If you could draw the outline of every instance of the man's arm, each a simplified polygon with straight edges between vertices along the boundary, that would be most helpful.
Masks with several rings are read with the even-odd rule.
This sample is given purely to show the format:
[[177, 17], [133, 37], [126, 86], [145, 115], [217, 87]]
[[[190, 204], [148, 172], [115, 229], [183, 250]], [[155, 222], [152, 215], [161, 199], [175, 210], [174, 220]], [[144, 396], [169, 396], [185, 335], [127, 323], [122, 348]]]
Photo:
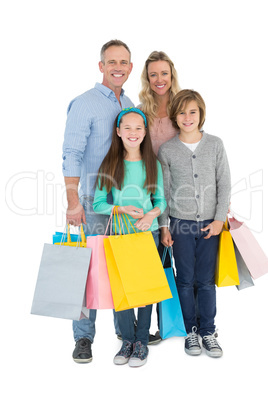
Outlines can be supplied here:
[[71, 224], [75, 226], [79, 226], [82, 222], [86, 224], [86, 220], [85, 213], [83, 207], [80, 203], [78, 193], [78, 186], [80, 178], [78, 177], [65, 177], [65, 182], [67, 199], [68, 207], [67, 205], [66, 218], [67, 224]]

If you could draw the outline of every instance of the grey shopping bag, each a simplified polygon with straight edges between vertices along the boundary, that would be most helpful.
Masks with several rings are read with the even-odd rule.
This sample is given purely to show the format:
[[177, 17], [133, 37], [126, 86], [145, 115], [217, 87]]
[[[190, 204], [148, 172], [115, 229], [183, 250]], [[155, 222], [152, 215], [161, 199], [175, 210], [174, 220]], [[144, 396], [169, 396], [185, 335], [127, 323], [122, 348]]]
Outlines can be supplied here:
[[48, 244], [44, 244], [33, 300], [31, 311], [32, 314], [75, 320], [87, 317], [89, 312], [85, 307], [85, 290], [91, 255], [91, 249], [82, 247], [72, 247], [60, 245]]
[[253, 281], [250, 273], [238, 249], [235, 243], [233, 241], [235, 253], [238, 271], [239, 279], [240, 284], [236, 286], [238, 290], [242, 290], [249, 287], [254, 286], [254, 282]]

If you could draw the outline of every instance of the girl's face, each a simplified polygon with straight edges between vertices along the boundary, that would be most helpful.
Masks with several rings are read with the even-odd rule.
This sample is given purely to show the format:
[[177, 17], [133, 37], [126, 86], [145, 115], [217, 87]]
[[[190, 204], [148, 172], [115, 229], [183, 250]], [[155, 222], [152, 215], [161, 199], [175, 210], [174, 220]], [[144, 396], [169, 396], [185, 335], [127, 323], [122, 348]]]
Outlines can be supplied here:
[[127, 151], [139, 148], [146, 134], [146, 131], [143, 117], [137, 113], [132, 113], [130, 112], [123, 116], [120, 122], [120, 126], [117, 129], [117, 135], [122, 139], [124, 146]]
[[160, 61], [151, 62], [148, 66], [148, 77], [151, 89], [158, 95], [161, 96], [165, 95], [169, 90], [171, 86], [171, 70], [170, 66], [168, 62], [163, 60], [158, 60]]
[[189, 102], [186, 106], [183, 111], [179, 112], [176, 119], [178, 125], [181, 133], [193, 133], [199, 131], [198, 124], [199, 126], [200, 117], [199, 106], [198, 108], [197, 102], [193, 100]]

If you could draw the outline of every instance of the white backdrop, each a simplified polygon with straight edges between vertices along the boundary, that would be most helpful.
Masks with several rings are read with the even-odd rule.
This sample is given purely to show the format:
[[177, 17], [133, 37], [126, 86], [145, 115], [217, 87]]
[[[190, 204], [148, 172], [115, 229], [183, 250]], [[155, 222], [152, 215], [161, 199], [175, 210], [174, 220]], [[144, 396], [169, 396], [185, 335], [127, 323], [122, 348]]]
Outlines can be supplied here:
[[[44, 242], [51, 242], [52, 232], [63, 229], [66, 205], [61, 168], [61, 150], [68, 103], [74, 97], [85, 91], [102, 79], [98, 66], [100, 48], [107, 41], [117, 38], [127, 43], [131, 49], [134, 68], [125, 86], [127, 93], [137, 105], [140, 86], [140, 76], [145, 60], [152, 50], [164, 50], [175, 63], [181, 87], [198, 90], [205, 100], [207, 107], [206, 132], [222, 137], [228, 154], [232, 175], [232, 210], [251, 228], [262, 247], [268, 254], [267, 238], [268, 230], [267, 201], [268, 191], [267, 124], [267, 39], [268, 35], [265, 0], [189, 1], [147, 1], [123, 2], [74, 0], [19, 1], [13, 0], [1, 5], [1, 131], [4, 142], [1, 154], [1, 181], [6, 195], [1, 197], [1, 220], [3, 224], [1, 234], [2, 262], [0, 287], [2, 328], [1, 333], [1, 358], [3, 393], [7, 402], [23, 397], [29, 401], [56, 401], [83, 398], [96, 401], [119, 397], [131, 401], [187, 399], [205, 401], [212, 398], [218, 401], [235, 401], [254, 397], [256, 401], [265, 400], [266, 379], [265, 366], [268, 355], [266, 344], [267, 325], [267, 275], [257, 280], [254, 287], [240, 292], [233, 288], [218, 289], [218, 317], [219, 339], [224, 351], [223, 358], [215, 360], [206, 356], [190, 357], [183, 352], [183, 338], [174, 338], [151, 347], [148, 362], [143, 368], [116, 367], [111, 360], [121, 345], [113, 333], [112, 312], [99, 311], [96, 336], [93, 348], [93, 363], [84, 366], [73, 363], [71, 356], [74, 345], [70, 321], [29, 315], [42, 250]], [[154, 312], [152, 323], [155, 329], [156, 321]]]

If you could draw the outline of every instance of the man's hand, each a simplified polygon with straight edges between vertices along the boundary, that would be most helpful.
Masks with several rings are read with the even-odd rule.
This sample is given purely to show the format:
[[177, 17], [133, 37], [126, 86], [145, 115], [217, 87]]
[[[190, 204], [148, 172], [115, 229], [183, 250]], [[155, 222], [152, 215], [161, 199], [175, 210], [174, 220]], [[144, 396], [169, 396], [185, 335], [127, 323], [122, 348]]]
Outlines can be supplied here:
[[86, 224], [86, 220], [85, 213], [83, 206], [82, 206], [79, 201], [78, 204], [74, 208], [70, 206], [69, 205], [66, 214], [66, 220], [67, 224], [70, 224], [76, 226], [80, 226], [82, 222], [83, 223]]

